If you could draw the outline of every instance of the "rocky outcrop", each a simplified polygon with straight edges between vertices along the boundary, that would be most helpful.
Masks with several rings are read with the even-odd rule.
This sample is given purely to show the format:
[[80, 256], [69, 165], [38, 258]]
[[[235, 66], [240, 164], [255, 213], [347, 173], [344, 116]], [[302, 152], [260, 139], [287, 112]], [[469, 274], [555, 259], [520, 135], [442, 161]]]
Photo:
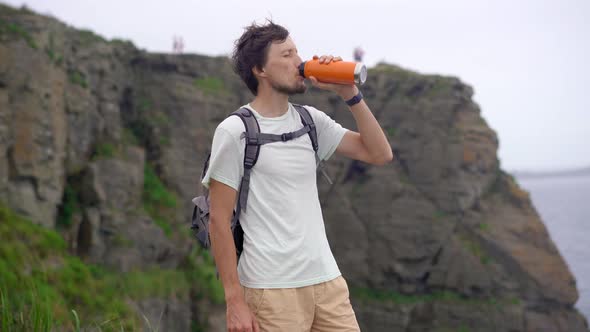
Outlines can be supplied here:
[[[397, 159], [393, 167], [374, 167], [338, 157], [331, 163], [331, 174], [337, 178], [333, 187], [320, 182], [322, 202], [327, 221], [327, 231], [343, 273], [362, 295], [367, 288], [395, 295], [415, 304], [388, 304], [396, 314], [390, 315], [382, 306], [388, 302], [377, 296], [355, 302], [367, 330], [387, 330], [389, 326], [399, 326], [399, 330], [417, 331], [441, 328], [483, 331], [536, 331], [540, 325], [548, 330], [578, 331], [586, 329], [584, 319], [572, 308], [578, 297], [574, 278], [552, 242], [527, 193], [520, 189], [511, 176], [501, 171], [496, 155], [499, 140], [481, 117], [478, 106], [472, 101], [472, 89], [455, 78], [420, 75], [385, 64], [373, 68], [363, 90], [389, 138]], [[301, 98], [301, 102], [323, 105], [338, 122], [354, 129], [350, 114], [330, 106], [330, 98], [316, 92]], [[453, 296], [431, 297], [439, 291]], [[464, 299], [475, 301], [476, 309]], [[543, 315], [543, 324], [537, 321]]]
[[[578, 296], [573, 275], [556, 249], [528, 197], [500, 167], [496, 154], [498, 138], [485, 122], [472, 98], [473, 90], [457, 78], [417, 74], [392, 65], [381, 64], [370, 70], [368, 82], [361, 88], [389, 138], [396, 157], [394, 164], [379, 168], [335, 156], [328, 166], [335, 185], [319, 182], [328, 236], [341, 270], [349, 282], [353, 303], [364, 331], [420, 331], [443, 330], [498, 331], [587, 331], [587, 322], [573, 307]], [[89, 261], [124, 271], [156, 265], [163, 268], [177, 268], [195, 243], [185, 235], [191, 198], [199, 192], [198, 179], [215, 126], [228, 114], [250, 99], [248, 91], [232, 72], [227, 58], [192, 55], [149, 54], [122, 40], [107, 41], [89, 31], [75, 30], [53, 19], [0, 5], [0, 199], [18, 212], [47, 227], [58, 227], [69, 242], [72, 250]], [[223, 330], [223, 307], [209, 307], [198, 299], [153, 298], [134, 305], [152, 321], [161, 321], [163, 330], [186, 330], [195, 320], [204, 327], [209, 319], [211, 331]], [[347, 128], [355, 129], [354, 121], [338, 98], [314, 89], [293, 101], [319, 107]], [[180, 199], [177, 204], [152, 210], [147, 204], [145, 184], [152, 174]]]

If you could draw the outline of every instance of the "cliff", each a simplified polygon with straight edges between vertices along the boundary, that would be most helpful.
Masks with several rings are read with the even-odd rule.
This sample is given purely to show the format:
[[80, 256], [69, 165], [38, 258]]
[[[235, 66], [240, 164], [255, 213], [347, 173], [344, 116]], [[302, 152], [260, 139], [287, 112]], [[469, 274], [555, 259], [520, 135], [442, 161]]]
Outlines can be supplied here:
[[[187, 231], [192, 197], [199, 192], [198, 178], [217, 123], [252, 97], [232, 71], [227, 58], [187, 54], [179, 55], [146, 53], [123, 39], [109, 41], [89, 31], [76, 30], [52, 18], [0, 5], [0, 200], [20, 216], [60, 234], [66, 248], [58, 255], [69, 255], [122, 276], [148, 271], [190, 271], [212, 265], [206, 253], [195, 254], [196, 243]], [[328, 236], [337, 261], [350, 286], [353, 305], [364, 331], [588, 331], [586, 320], [573, 307], [578, 297], [574, 277], [555, 247], [528, 196], [507, 173], [501, 170], [496, 153], [499, 141], [493, 130], [489, 128], [472, 99], [473, 89], [456, 78], [418, 74], [393, 65], [380, 64], [370, 70], [368, 80], [361, 90], [389, 138], [397, 160], [387, 167], [376, 167], [335, 156], [328, 164], [334, 185], [318, 181]], [[209, 278], [191, 279], [193, 274], [182, 274], [188, 281], [185, 298], [176, 291], [128, 296], [125, 301], [134, 313], [159, 324], [161, 331], [186, 330], [197, 325], [208, 331], [223, 331], [224, 307], [207, 289], [220, 286]], [[355, 129], [354, 120], [338, 97], [313, 89], [292, 101], [316, 106], [348, 128]]]

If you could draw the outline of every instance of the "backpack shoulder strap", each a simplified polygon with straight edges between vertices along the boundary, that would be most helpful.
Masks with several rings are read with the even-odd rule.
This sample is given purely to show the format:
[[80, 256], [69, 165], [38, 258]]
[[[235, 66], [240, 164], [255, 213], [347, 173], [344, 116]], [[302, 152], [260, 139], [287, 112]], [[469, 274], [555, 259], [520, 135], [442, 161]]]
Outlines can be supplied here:
[[251, 139], [257, 137], [260, 132], [260, 127], [253, 113], [248, 108], [242, 108], [230, 114], [240, 117], [245, 127], [245, 138], [246, 140], [244, 158], [244, 171], [239, 189], [236, 210], [236, 212], [232, 221], [232, 225], [233, 225], [239, 222], [239, 215], [242, 209], [246, 210], [249, 191], [249, 187], [251, 172], [251, 170], [256, 163], [260, 152], [260, 145], [256, 139]]
[[314, 151], [317, 153], [319, 145], [318, 144], [317, 132], [315, 124], [311, 115], [307, 109], [301, 105], [297, 104], [293, 104], [294, 107], [299, 114], [302, 120], [303, 126], [307, 125], [310, 127], [309, 134], [312, 144]]
[[323, 161], [319, 159], [318, 154], [318, 148], [319, 148], [317, 132], [315, 124], [311, 115], [307, 109], [303, 106], [298, 104], [293, 104], [294, 108], [296, 109], [300, 116], [302, 120], [303, 126], [309, 126], [310, 129], [308, 133], [315, 153], [316, 161], [318, 168], [326, 179], [329, 184], [333, 184], [332, 180], [327, 173]]
[[242, 108], [230, 114], [240, 117], [245, 127], [245, 137], [246, 141], [244, 159], [244, 168], [251, 169], [256, 163], [259, 155], [260, 149], [260, 144], [253, 138], [257, 137], [260, 132], [260, 127], [253, 113], [248, 108]]

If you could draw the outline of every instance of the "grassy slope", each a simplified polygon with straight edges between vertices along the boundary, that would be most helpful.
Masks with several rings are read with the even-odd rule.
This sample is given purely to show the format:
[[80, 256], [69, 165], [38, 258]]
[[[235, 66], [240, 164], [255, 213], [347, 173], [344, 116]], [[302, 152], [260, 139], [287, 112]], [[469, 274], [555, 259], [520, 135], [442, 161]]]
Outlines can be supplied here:
[[27, 220], [18, 216], [4, 206], [0, 205], [0, 277], [0, 331], [48, 331], [52, 329], [65, 330], [78, 330], [77, 324], [80, 320], [82, 326], [98, 328], [105, 331], [114, 330], [136, 330], [140, 328], [143, 317], [132, 309], [131, 302], [145, 298], [174, 296], [187, 298], [191, 288], [195, 286], [196, 293], [210, 298], [216, 303], [224, 300], [219, 280], [216, 280], [211, 258], [208, 254], [195, 249], [181, 270], [171, 270], [153, 269], [146, 271], [136, 271], [124, 274], [108, 270], [99, 266], [86, 264], [77, 257], [67, 253], [66, 244], [58, 233], [33, 224]]

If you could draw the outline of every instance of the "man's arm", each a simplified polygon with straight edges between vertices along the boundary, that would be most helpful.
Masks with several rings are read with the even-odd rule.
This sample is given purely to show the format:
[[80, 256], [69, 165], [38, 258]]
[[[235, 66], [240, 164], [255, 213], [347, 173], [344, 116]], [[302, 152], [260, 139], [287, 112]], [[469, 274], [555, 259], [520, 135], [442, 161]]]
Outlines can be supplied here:
[[[358, 103], [349, 108], [355, 119], [359, 132], [349, 131], [345, 134], [338, 146], [336, 152], [347, 157], [376, 165], [383, 165], [389, 162], [393, 159], [393, 155], [391, 147], [381, 127], [363, 99]], [[335, 92], [344, 100], [348, 100], [358, 94], [359, 90], [355, 85], [332, 84], [320, 82], [314, 77], [310, 77], [310, 80], [314, 86], [318, 88]], [[318, 57], [314, 55], [314, 59], [319, 58], [320, 63], [329, 63], [332, 61], [341, 61], [341, 57], [324, 56]]]
[[258, 325], [254, 316], [249, 309], [244, 298], [244, 294], [237, 275], [237, 264], [236, 249], [230, 227], [237, 195], [237, 191], [233, 188], [215, 180], [211, 179], [210, 184], [210, 234], [212, 251], [219, 274], [224, 288], [227, 311], [227, 326], [229, 331], [258, 331]]
[[[359, 132], [347, 131], [338, 146], [336, 152], [347, 157], [376, 165], [383, 165], [389, 162], [393, 159], [393, 155], [391, 147], [380, 125], [363, 99], [358, 103], [350, 107], [350, 111], [355, 119]], [[358, 93], [358, 88], [354, 87], [352, 95], [340, 95], [344, 100], [348, 100]]]

